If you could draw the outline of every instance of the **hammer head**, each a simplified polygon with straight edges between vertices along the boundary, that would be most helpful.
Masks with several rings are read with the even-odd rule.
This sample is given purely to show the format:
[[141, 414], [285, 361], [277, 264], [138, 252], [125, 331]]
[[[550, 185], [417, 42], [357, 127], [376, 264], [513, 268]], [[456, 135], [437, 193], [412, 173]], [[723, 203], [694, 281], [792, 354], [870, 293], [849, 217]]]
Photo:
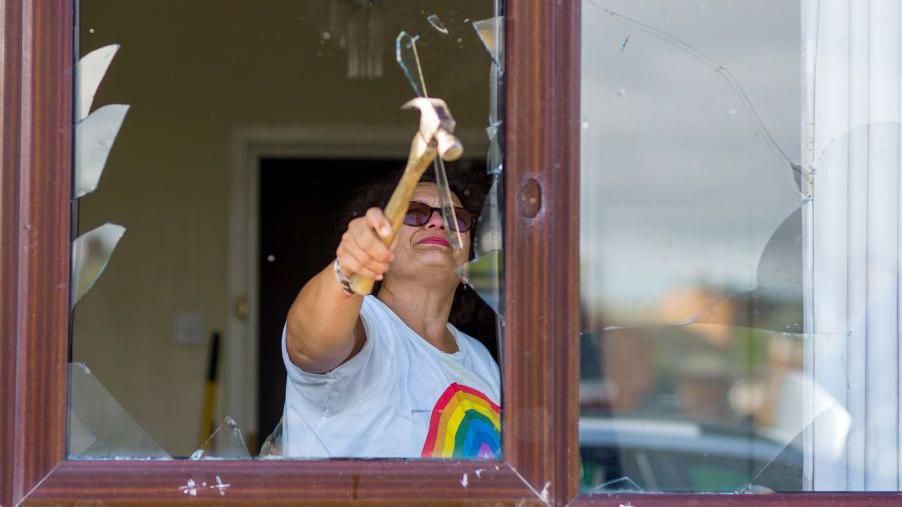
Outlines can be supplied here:
[[445, 102], [442, 99], [419, 97], [405, 103], [402, 109], [418, 108], [421, 114], [419, 134], [428, 145], [435, 141], [438, 156], [447, 161], [457, 160], [463, 153], [463, 148], [461, 143], [454, 135], [455, 122]]

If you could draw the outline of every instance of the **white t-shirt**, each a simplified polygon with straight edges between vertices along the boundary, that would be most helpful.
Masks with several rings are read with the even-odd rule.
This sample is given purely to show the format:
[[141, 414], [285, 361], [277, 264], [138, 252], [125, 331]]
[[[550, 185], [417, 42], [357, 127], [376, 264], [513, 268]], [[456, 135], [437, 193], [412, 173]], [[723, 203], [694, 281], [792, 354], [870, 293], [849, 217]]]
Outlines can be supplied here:
[[449, 324], [449, 328], [457, 343], [458, 351], [452, 354], [442, 352], [414, 332], [392, 311], [374, 296], [366, 296], [362, 304], [361, 315], [367, 338], [361, 350], [351, 359], [328, 373], [318, 374], [306, 372], [292, 362], [287, 353], [285, 331], [282, 337], [282, 352], [288, 375], [283, 425], [283, 452], [286, 457], [383, 457], [500, 458], [500, 376], [498, 366], [482, 344]]

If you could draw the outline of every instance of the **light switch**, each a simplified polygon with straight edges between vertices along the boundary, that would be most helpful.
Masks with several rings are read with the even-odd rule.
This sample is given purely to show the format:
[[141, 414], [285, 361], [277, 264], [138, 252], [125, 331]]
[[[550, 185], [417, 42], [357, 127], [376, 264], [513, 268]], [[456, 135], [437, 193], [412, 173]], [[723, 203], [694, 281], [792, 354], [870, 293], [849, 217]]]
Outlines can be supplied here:
[[174, 339], [176, 344], [183, 345], [201, 345], [205, 342], [206, 334], [204, 318], [200, 313], [192, 312], [186, 312], [177, 314], [174, 321]]

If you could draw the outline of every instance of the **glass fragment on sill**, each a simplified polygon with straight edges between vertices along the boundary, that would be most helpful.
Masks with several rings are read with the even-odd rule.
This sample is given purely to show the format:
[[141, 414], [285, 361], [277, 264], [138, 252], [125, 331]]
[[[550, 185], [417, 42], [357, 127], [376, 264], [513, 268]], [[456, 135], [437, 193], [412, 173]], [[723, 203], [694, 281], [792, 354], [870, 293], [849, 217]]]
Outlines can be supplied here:
[[165, 460], [172, 459], [141, 427], [122, 407], [83, 363], [69, 363], [69, 403], [68, 459], [79, 460]]
[[603, 493], [612, 493], [627, 492], [640, 493], [644, 490], [636, 484], [637, 483], [630, 478], [626, 476], [611, 480], [593, 488], [589, 492], [590, 494]]
[[431, 26], [441, 33], [447, 35], [449, 31], [437, 14], [432, 14], [427, 17], [427, 20]]
[[283, 452], [282, 441], [284, 417], [281, 418], [271, 434], [266, 439], [262, 445], [258, 457], [260, 459], [268, 460], [275, 459], [283, 459]]
[[221, 424], [203, 444], [203, 445], [190, 456], [190, 460], [237, 460], [252, 459], [248, 450], [241, 430], [236, 422], [230, 416], [226, 416]]
[[129, 105], [121, 105], [116, 104], [105, 106], [95, 111], [76, 125], [76, 148], [77, 154], [75, 168], [75, 197], [79, 198], [92, 192], [96, 189], [103, 172], [106, 162], [115, 140], [129, 109]]
[[[728, 324], [791, 333], [803, 333], [802, 287], [802, 211], [799, 207], [781, 223], [765, 242], [748, 288], [737, 289], [732, 293], [699, 283], [690, 283], [681, 288], [674, 287], [658, 300], [656, 316], [648, 316], [661, 325]], [[628, 325], [612, 324], [603, 329], [610, 330], [632, 326]]]
[[495, 17], [477, 21], [472, 24], [484, 46], [489, 53], [491, 59], [502, 74], [504, 70], [504, 48], [503, 44], [504, 38], [504, 16], [497, 16]]
[[771, 494], [775, 492], [768, 487], [754, 484], [748, 484], [739, 490], [735, 491], [735, 494]]
[[78, 100], [76, 106], [76, 121], [81, 121], [88, 117], [96, 92], [111, 62], [120, 47], [117, 43], [99, 48], [82, 57], [76, 65], [75, 72], [77, 78]]
[[117, 224], [107, 223], [80, 236], [73, 241], [72, 286], [72, 307], [89, 291], [106, 267], [115, 248], [125, 232], [125, 228]]

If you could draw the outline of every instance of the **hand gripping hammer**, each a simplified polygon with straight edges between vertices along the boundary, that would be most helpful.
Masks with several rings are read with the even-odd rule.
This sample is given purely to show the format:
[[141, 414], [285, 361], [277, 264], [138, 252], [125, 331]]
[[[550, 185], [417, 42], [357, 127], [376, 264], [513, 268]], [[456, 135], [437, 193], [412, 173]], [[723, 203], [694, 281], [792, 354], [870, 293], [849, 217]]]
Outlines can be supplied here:
[[[391, 225], [391, 233], [381, 239], [388, 246], [393, 242], [405, 216], [412, 195], [422, 175], [437, 155], [447, 162], [457, 160], [463, 153], [462, 143], [454, 136], [455, 121], [443, 99], [419, 97], [405, 103], [402, 109], [418, 108], [420, 112], [420, 130], [414, 135], [406, 167], [401, 178], [384, 210], [384, 214]], [[371, 293], [374, 281], [354, 273], [350, 278], [351, 289], [358, 295], [366, 295]]]

